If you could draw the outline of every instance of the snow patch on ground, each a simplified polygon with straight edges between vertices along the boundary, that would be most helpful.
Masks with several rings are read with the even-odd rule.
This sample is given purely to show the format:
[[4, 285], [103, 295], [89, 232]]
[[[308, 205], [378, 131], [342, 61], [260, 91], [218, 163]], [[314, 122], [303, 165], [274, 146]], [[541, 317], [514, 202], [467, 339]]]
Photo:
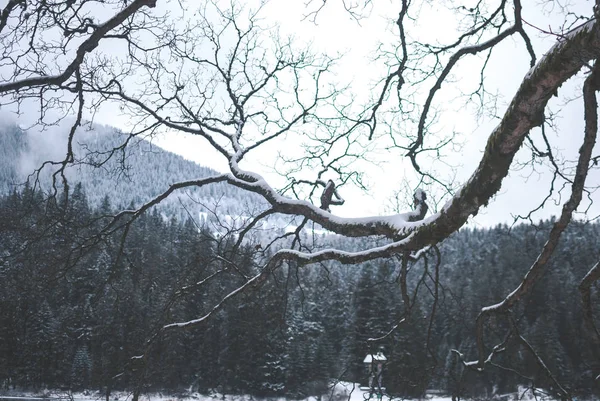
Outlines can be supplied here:
[[[0, 401], [106, 401], [106, 396], [104, 392], [94, 391], [75, 392], [44, 390], [36, 392], [16, 390], [12, 391], [0, 391]], [[156, 392], [157, 393], [144, 393], [139, 397], [139, 401], [291, 401], [292, 399], [281, 397], [257, 397], [249, 395], [242, 395], [222, 394], [217, 392], [207, 395], [194, 392], [177, 394]], [[358, 383], [338, 382], [332, 383], [328, 392], [319, 397], [312, 396], [300, 400], [296, 399], [292, 401], [379, 401], [376, 394], [370, 396], [368, 391], [363, 390]], [[516, 393], [506, 394], [497, 394], [491, 398], [500, 401], [510, 401], [517, 399], [524, 401], [554, 401], [547, 391], [540, 389], [533, 390], [526, 387], [520, 387]], [[428, 394], [418, 401], [452, 401], [451, 397], [434, 390], [430, 390], [435, 394]], [[110, 401], [132, 401], [132, 392], [121, 392], [113, 391], [110, 395]], [[382, 401], [401, 400], [384, 394]], [[407, 398], [402, 401], [409, 401]]]

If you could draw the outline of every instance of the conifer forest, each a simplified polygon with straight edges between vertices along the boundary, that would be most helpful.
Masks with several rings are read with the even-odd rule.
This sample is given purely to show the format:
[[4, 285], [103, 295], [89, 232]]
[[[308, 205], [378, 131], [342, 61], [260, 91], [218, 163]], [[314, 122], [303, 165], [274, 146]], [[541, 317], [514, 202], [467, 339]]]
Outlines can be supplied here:
[[[402, 398], [422, 396], [431, 387], [463, 398], [515, 392], [518, 386], [552, 389], [554, 383], [534, 357], [539, 353], [560, 383], [567, 383], [571, 391], [585, 397], [598, 392], [593, 376], [600, 362], [583, 337], [581, 297], [577, 288], [578, 280], [594, 262], [600, 248], [600, 222], [571, 224], [543, 279], [524, 303], [513, 311], [521, 332], [535, 350], [533, 354], [517, 343], [508, 344], [505, 354], [498, 357], [496, 369], [481, 373], [463, 367], [456, 353], [474, 353], [475, 322], [481, 306], [499, 302], [521, 279], [543, 245], [553, 221], [480, 229], [464, 228], [442, 244], [439, 255], [414, 263], [408, 286], [416, 295], [414, 316], [406, 326], [373, 345], [368, 339], [385, 336], [402, 316], [402, 295], [397, 286], [402, 264], [398, 258], [389, 258], [347, 267], [326, 263], [310, 269], [294, 263], [276, 271], [261, 291], [242, 296], [237, 303], [227, 306], [204, 326], [162, 332], [158, 329], [173, 321], [186, 321], [209, 311], [226, 294], [258, 270], [260, 260], [270, 255], [254, 243], [242, 244], [234, 259], [226, 259], [235, 245], [235, 237], [219, 234], [216, 216], [205, 220], [170, 217], [158, 207], [136, 219], [123, 243], [123, 228], [94, 242], [88, 242], [124, 205], [126, 190], [91, 202], [82, 182], [73, 186], [66, 209], [62, 208], [64, 193], [50, 198], [27, 185], [14, 188], [0, 198], [1, 277], [0, 308], [0, 379], [3, 389], [129, 390], [182, 392], [186, 390], [300, 398], [326, 394], [333, 380], [366, 383], [368, 374], [362, 363], [365, 355], [382, 346], [388, 360], [383, 378], [389, 394]], [[322, 247], [333, 246], [351, 251], [366, 244], [330, 234], [314, 235], [307, 231], [304, 240]], [[151, 152], [145, 157], [171, 160], [165, 176], [176, 171], [205, 170], [181, 158], [161, 152]], [[147, 171], [145, 158], [139, 158], [130, 185], [135, 185]], [[3, 139], [12, 137], [12, 144], [23, 142], [23, 132], [14, 127], [5, 128]], [[5, 141], [2, 148], [15, 160], [22, 149]], [[498, 322], [490, 336], [503, 336], [505, 328]], [[136, 354], [150, 355], [143, 363], [136, 364]], [[6, 168], [5, 176], [15, 176], [15, 169]], [[115, 140], [110, 134], [100, 140]]]

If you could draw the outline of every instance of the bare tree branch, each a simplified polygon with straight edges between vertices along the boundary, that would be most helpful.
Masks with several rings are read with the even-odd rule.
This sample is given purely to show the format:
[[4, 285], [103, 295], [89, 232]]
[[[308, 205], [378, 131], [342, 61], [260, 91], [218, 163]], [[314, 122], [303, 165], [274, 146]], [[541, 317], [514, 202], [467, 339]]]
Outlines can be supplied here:
[[484, 323], [491, 315], [506, 313], [510, 308], [533, 288], [545, 271], [546, 266], [558, 244], [561, 235], [571, 221], [572, 215], [579, 205], [587, 176], [592, 152], [597, 137], [597, 104], [595, 94], [600, 88], [600, 66], [596, 63], [593, 71], [586, 80], [584, 86], [585, 118], [586, 123], [584, 140], [579, 152], [580, 154], [573, 183], [571, 196], [564, 205], [560, 217], [553, 226], [548, 236], [548, 240], [534, 263], [517, 288], [508, 295], [500, 303], [483, 308], [477, 318], [477, 329], [476, 334], [478, 354], [478, 368], [482, 370], [487, 359], [484, 344]]
[[[72, 62], [65, 68], [62, 73], [52, 76], [34, 76], [7, 83], [0, 83], [0, 93], [4, 93], [18, 91], [25, 89], [29, 89], [41, 86], [53, 86], [60, 85], [73, 75], [73, 74], [84, 61], [86, 54], [91, 53], [98, 45], [101, 40], [113, 29], [117, 27], [133, 15], [144, 6], [152, 8], [156, 6], [156, 0], [135, 0], [118, 13], [104, 23], [97, 26], [89, 37], [79, 45], [76, 51], [76, 55]], [[11, 1], [3, 11], [2, 16], [2, 21], [5, 21], [5, 13], [9, 7], [14, 6], [15, 2]]]

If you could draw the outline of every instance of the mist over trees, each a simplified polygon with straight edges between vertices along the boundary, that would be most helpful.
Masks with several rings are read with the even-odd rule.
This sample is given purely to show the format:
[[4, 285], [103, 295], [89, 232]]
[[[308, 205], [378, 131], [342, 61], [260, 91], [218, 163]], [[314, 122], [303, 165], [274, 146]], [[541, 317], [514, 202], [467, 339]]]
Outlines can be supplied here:
[[[576, 10], [556, 0], [523, 5], [521, 1], [435, 2], [403, 0], [385, 7], [370, 1], [307, 2], [298, 18], [317, 25], [332, 6], [359, 25], [384, 11], [386, 16], [381, 42], [372, 44], [370, 77], [374, 83], [365, 95], [343, 79], [344, 56], [306, 45], [283, 34], [269, 18], [269, 3], [165, 0], [7, 0], [0, 5], [0, 106], [23, 116], [52, 143], [48, 130], [66, 121], [62, 151], [36, 163], [24, 188], [12, 191], [4, 200], [2, 272], [9, 284], [3, 292], [7, 363], [19, 360], [17, 374], [5, 367], [5, 387], [14, 381], [26, 387], [45, 381], [74, 388], [122, 386], [132, 388], [135, 401], [147, 385], [179, 386], [218, 382], [224, 391], [299, 394], [301, 387], [317, 394], [328, 376], [358, 380], [361, 368], [356, 356], [383, 344], [390, 356], [387, 382], [391, 393], [420, 395], [428, 385], [440, 385], [457, 396], [485, 394], [520, 384], [542, 386], [558, 399], [596, 390], [600, 379], [597, 307], [600, 266], [595, 238], [597, 218], [587, 213], [594, 206], [598, 160], [597, 145], [600, 33], [598, 0]], [[69, 174], [72, 167], [110, 171], [117, 183], [134, 164], [156, 172], [171, 164], [167, 155], [151, 166], [133, 157], [150, 138], [185, 138], [221, 168], [187, 176], [181, 170], [146, 183], [154, 188], [128, 204], [115, 204], [109, 195], [86, 192]], [[557, 217], [535, 226], [459, 231], [474, 216], [494, 202], [511, 170], [551, 177], [544, 193], [535, 193], [536, 205], [514, 221], [536, 222], [537, 213], [557, 203]], [[356, 190], [367, 191], [375, 166], [380, 168], [398, 207], [388, 215], [342, 217], [338, 212]], [[454, 122], [463, 117], [478, 125], [487, 141], [468, 177], [458, 177], [454, 161], [464, 158]], [[125, 130], [109, 147], [92, 147], [86, 135], [97, 116], [109, 116]], [[179, 215], [160, 212], [188, 190], [207, 192], [209, 227], [181, 201]], [[508, 68], [496, 54], [507, 50], [523, 67], [521, 80], [504, 103], [498, 84]], [[236, 194], [245, 211], [222, 214], [218, 207], [225, 194]], [[580, 110], [576, 124], [561, 125], [561, 104], [573, 104]], [[550, 11], [561, 20], [548, 28], [529, 19]], [[578, 143], [578, 153], [561, 153], [560, 141]], [[9, 163], [2, 162], [3, 179], [16, 179]], [[43, 346], [50, 352], [35, 363], [30, 357]], [[6, 142], [18, 149], [26, 145], [16, 135]], [[533, 35], [549, 37], [554, 45], [547, 49]], [[18, 345], [32, 351], [21, 356], [12, 354]], [[182, 366], [177, 377], [161, 368]], [[196, 359], [187, 358], [195, 349], [207, 353]], [[439, 21], [441, 11], [451, 29]]]

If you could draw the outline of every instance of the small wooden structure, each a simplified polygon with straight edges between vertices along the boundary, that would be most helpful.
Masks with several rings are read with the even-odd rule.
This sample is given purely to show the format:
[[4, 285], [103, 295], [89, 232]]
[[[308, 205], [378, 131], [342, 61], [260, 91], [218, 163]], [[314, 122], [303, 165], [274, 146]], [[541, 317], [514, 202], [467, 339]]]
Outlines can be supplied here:
[[368, 382], [368, 386], [365, 390], [382, 394], [385, 389], [382, 382], [384, 364], [388, 361], [381, 348], [376, 354], [371, 353], [367, 354], [363, 361], [369, 378]]

